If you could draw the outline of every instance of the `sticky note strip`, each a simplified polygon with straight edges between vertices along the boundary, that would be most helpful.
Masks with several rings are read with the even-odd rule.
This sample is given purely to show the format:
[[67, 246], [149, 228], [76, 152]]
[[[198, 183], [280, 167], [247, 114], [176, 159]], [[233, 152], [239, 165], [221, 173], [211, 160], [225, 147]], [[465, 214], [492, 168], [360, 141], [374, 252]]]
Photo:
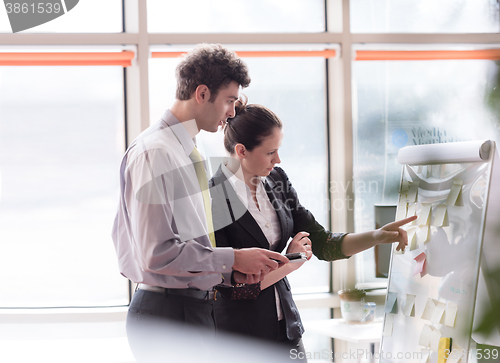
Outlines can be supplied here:
[[410, 182], [408, 181], [403, 181], [401, 185], [401, 194], [407, 194], [408, 190], [409, 192], [410, 186]]
[[446, 363], [448, 357], [451, 351], [451, 338], [445, 337], [441, 337], [439, 341], [438, 350], [438, 363]]
[[407, 199], [406, 197], [407, 202], [412, 203], [416, 202], [417, 201], [419, 182], [417, 181], [410, 183], [410, 188], [407, 194]]
[[455, 326], [455, 322], [458, 309], [457, 303], [453, 303], [449, 302], [446, 308], [445, 313], [445, 319], [444, 324], [450, 327], [454, 327]]
[[429, 363], [430, 353], [430, 351], [426, 349], [422, 349], [421, 354], [421, 361], [420, 359], [419, 363]]
[[434, 220], [432, 225], [438, 227], [444, 227], [449, 225], [448, 221], [447, 206], [445, 205], [437, 205], [434, 211]]
[[414, 317], [415, 315], [415, 307], [414, 309], [415, 303], [416, 295], [411, 294], [407, 294], [405, 305], [403, 311], [404, 316], [409, 316]]
[[450, 355], [449, 355], [446, 363], [457, 363], [461, 362], [461, 358], [462, 358], [464, 352], [462, 348], [457, 344], [456, 345], [455, 340], [453, 340], [452, 343], [452, 349]]
[[443, 315], [446, 308], [446, 304], [441, 302], [437, 302], [435, 306], [435, 308], [432, 314], [430, 321], [434, 324], [438, 324], [442, 323]]
[[399, 197], [399, 201], [397, 209], [396, 217], [396, 221], [399, 220], [403, 219], [406, 217], [407, 209], [406, 197], [404, 195], [400, 195]]
[[416, 249], [417, 249], [417, 242], [416, 227], [409, 227], [407, 231], [408, 244], [411, 252]]
[[455, 179], [453, 182], [450, 192], [446, 201], [446, 205], [451, 206], [463, 206], [462, 193], [462, 189], [463, 181], [459, 179]]
[[[416, 215], [416, 211], [417, 203], [409, 203], [407, 207], [407, 217], [411, 217]], [[416, 220], [410, 223], [410, 225], [416, 225]]]
[[438, 352], [439, 348], [439, 342], [441, 337], [441, 333], [439, 330], [435, 329], [433, 329], [431, 335], [430, 333], [430, 338], [429, 345], [432, 351], [437, 352]]
[[431, 210], [431, 206], [433, 206], [429, 203], [422, 203], [422, 209], [419, 216], [417, 220], [417, 224], [420, 225], [428, 225], [430, 224]]
[[426, 305], [421, 318], [426, 320], [430, 320], [432, 316], [436, 305], [436, 301], [433, 299], [429, 298], [427, 301]]
[[429, 347], [431, 334], [432, 333], [432, 329], [430, 325], [425, 324], [422, 329], [419, 339], [419, 345], [425, 347]]
[[389, 292], [388, 294], [387, 301], [385, 305], [385, 310], [383, 311], [387, 314], [396, 314], [398, 313], [397, 296], [397, 292]]
[[413, 259], [417, 262], [417, 263], [414, 269], [412, 277], [420, 273], [422, 277], [424, 274], [425, 276], [425, 270], [426, 256], [425, 252], [423, 252]]
[[419, 229], [417, 233], [417, 245], [419, 245], [428, 242], [430, 237], [430, 226], [428, 225], [421, 225], [423, 226], [419, 226]]
[[382, 335], [388, 337], [392, 336], [393, 328], [393, 323], [394, 317], [395, 315], [390, 314], [386, 314], [385, 317], [385, 323], [383, 333]]

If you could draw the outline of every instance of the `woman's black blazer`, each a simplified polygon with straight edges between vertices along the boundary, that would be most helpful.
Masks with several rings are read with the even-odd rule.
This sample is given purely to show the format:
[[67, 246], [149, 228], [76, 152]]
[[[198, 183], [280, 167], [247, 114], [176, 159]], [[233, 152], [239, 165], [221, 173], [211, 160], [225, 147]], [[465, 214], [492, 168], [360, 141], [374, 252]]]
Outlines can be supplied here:
[[[264, 186], [271, 203], [276, 211], [281, 228], [281, 238], [274, 251], [281, 252], [285, 248], [290, 237], [301, 231], [309, 232], [312, 243], [313, 253], [320, 259], [331, 261], [346, 258], [341, 252], [341, 242], [346, 233], [332, 233], [326, 230], [316, 221], [311, 213], [300, 204], [296, 193], [283, 169], [276, 167], [266, 179]], [[250, 213], [241, 202], [232, 186], [219, 167], [209, 184], [212, 200], [212, 206], [214, 226], [217, 247], [232, 247], [238, 249], [242, 248], [257, 247], [269, 249], [269, 244], [261, 229]], [[216, 321], [218, 329], [276, 341], [278, 337], [278, 324], [274, 289], [270, 287], [262, 291], [256, 300], [237, 301], [229, 300], [219, 297], [215, 302]], [[293, 300], [289, 283], [286, 277], [275, 284], [280, 298], [283, 314], [286, 321], [286, 331], [288, 339], [292, 340], [301, 337], [304, 331], [298, 310]]]

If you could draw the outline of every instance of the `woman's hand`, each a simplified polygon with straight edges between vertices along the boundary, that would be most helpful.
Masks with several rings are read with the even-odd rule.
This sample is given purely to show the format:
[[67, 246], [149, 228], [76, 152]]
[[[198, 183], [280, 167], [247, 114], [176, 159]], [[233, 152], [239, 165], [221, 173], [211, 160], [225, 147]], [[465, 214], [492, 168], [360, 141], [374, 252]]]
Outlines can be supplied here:
[[294, 237], [290, 243], [286, 252], [287, 254], [290, 253], [302, 252], [306, 254], [307, 260], [309, 260], [312, 256], [312, 242], [308, 237], [310, 234], [306, 232], [298, 232]]
[[373, 236], [375, 240], [376, 244], [386, 243], [390, 243], [399, 242], [398, 246], [395, 250], [404, 250], [408, 243], [407, 232], [400, 227], [415, 220], [418, 216], [413, 216], [401, 220], [389, 223], [379, 229], [373, 231]]

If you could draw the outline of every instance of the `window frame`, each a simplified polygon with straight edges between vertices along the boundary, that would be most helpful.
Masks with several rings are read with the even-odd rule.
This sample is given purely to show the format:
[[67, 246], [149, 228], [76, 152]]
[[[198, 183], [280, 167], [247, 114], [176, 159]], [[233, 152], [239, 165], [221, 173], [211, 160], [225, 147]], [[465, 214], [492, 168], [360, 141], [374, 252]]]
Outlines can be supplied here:
[[[337, 57], [327, 60], [327, 118], [329, 174], [329, 183], [335, 182], [344, 185], [353, 181], [353, 121], [352, 72], [353, 52], [357, 44], [380, 45], [380, 50], [400, 45], [442, 45], [444, 49], [451, 44], [490, 45], [494, 48], [500, 44], [500, 33], [366, 33], [350, 33], [350, 0], [325, 0], [326, 31], [318, 33], [185, 33], [147, 33], [147, 0], [123, 0], [123, 33], [90, 33], [68, 34], [63, 33], [53, 34], [22, 33], [18, 34], [0, 34], [0, 48], [27, 46], [55, 46], [63, 48], [73, 46], [122, 46], [135, 51], [135, 57], [130, 67], [124, 67], [126, 140], [126, 145], [148, 126], [150, 121], [149, 106], [148, 61], [151, 55], [150, 46], [170, 44], [177, 45], [192, 45], [204, 42], [228, 44], [310, 44], [327, 43], [337, 45], [341, 51]], [[297, 306], [312, 307], [322, 307], [326, 305], [331, 308], [338, 308], [338, 301], [335, 297], [335, 292], [346, 286], [354, 286], [356, 282], [355, 270], [355, 258], [332, 263], [330, 297], [316, 295], [299, 299]], [[330, 230], [354, 232], [354, 210], [335, 211], [332, 204], [337, 200], [346, 201], [355, 199], [349, 188], [330, 193], [331, 212]], [[130, 283], [129, 296], [131, 297], [134, 289]], [[66, 318], [75, 315], [66, 310], [69, 314]]]

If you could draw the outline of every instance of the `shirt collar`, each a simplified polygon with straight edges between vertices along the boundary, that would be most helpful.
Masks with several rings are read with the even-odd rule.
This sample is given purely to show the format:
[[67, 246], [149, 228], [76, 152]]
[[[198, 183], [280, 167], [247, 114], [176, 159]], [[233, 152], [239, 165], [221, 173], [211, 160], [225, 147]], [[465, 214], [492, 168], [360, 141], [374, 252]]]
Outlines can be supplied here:
[[[224, 159], [221, 165], [221, 169], [224, 174], [231, 184], [236, 191], [240, 191], [241, 189], [246, 190], [251, 191], [244, 181], [237, 176], [241, 174], [241, 168], [235, 174], [227, 167], [227, 163], [231, 161], [229, 157], [228, 159]], [[266, 177], [261, 177], [261, 183], [257, 187], [257, 193], [262, 192], [263, 185], [266, 181]]]
[[[195, 146], [195, 143], [191, 136], [184, 125], [175, 117], [168, 108], [163, 115], [162, 120], [172, 131], [182, 146], [187, 156], [191, 154]], [[186, 122], [195, 122], [194, 118], [193, 120], [185, 121]]]

